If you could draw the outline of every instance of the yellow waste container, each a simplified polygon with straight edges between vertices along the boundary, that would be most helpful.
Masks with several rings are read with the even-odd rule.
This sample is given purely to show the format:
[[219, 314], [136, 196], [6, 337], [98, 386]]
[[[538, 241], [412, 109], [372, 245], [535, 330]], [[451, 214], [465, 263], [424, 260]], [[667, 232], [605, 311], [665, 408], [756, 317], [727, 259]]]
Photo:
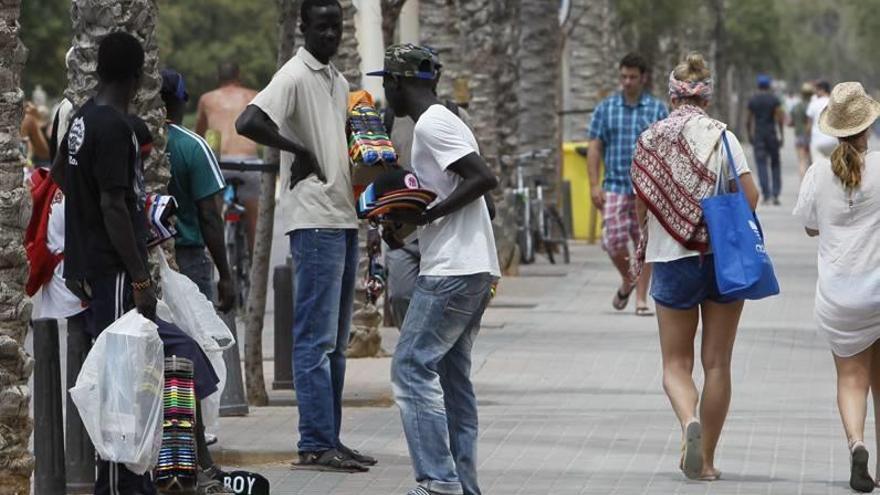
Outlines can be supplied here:
[[601, 238], [601, 215], [592, 204], [589, 179], [587, 167], [586, 151], [589, 143], [585, 141], [581, 142], [567, 142], [563, 144], [563, 180], [569, 181], [571, 185], [571, 206], [572, 212], [573, 238], [587, 241], [592, 244]]

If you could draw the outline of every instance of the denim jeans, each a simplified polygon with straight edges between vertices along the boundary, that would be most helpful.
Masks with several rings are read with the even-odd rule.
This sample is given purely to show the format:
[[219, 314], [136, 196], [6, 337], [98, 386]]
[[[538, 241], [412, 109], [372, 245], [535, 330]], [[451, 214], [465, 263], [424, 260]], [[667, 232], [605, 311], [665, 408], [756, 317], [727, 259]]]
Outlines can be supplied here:
[[295, 295], [293, 337], [293, 369], [299, 416], [299, 452], [318, 452], [338, 447], [342, 410], [342, 395], [346, 365], [345, 354], [349, 338], [358, 256], [357, 229], [304, 229], [292, 231], [290, 241], [295, 273], [294, 288]]
[[387, 298], [390, 302], [394, 325], [401, 328], [414, 291], [419, 272], [421, 255], [420, 255], [418, 241], [414, 241], [399, 249], [386, 251], [385, 259], [388, 279], [387, 284]]
[[213, 288], [214, 266], [212, 261], [208, 256], [204, 247], [175, 246], [175, 257], [180, 272], [188, 277], [198, 286], [200, 291], [210, 300], [213, 300]]
[[417, 482], [423, 487], [436, 493], [456, 495], [480, 495], [476, 470], [478, 427], [477, 402], [470, 377], [472, 348], [479, 329], [482, 316], [490, 298], [490, 289], [495, 277], [487, 274], [448, 277], [422, 276], [418, 278], [393, 359], [391, 372], [394, 395], [399, 408]]
[[753, 145], [756, 165], [758, 169], [761, 192], [764, 199], [774, 198], [778, 198], [781, 192], [781, 173], [780, 150], [779, 142], [775, 134], [766, 134], [757, 133]]

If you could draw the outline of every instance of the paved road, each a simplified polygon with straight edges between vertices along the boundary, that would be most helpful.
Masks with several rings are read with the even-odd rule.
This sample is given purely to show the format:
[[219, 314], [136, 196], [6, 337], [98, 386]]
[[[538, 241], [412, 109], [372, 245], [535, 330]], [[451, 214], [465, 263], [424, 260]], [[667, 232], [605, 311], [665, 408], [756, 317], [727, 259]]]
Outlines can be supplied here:
[[[678, 471], [679, 430], [661, 387], [660, 359], [655, 320], [612, 311], [610, 302], [617, 281], [603, 253], [595, 246], [577, 245], [573, 251], [573, 263], [567, 267], [539, 264], [525, 268], [523, 277], [503, 280], [500, 297], [489, 311], [477, 345], [474, 373], [481, 414], [480, 477], [485, 494], [818, 494], [847, 492], [848, 455], [834, 400], [834, 377], [831, 356], [821, 335], [813, 329], [812, 304], [816, 274], [814, 240], [807, 239], [791, 217], [797, 182], [792, 150], [787, 150], [784, 205], [759, 210], [782, 286], [783, 296], [747, 304], [734, 355], [734, 398], [717, 458], [724, 480], [713, 483], [686, 482]], [[229, 463], [247, 463], [270, 478], [274, 494], [401, 495], [414, 485], [396, 407], [346, 407], [343, 438], [349, 445], [379, 457], [381, 464], [366, 474], [345, 475], [292, 472], [284, 466], [294, 453], [296, 408], [280, 407], [257, 409], [247, 418], [223, 418], [221, 456]], [[388, 398], [388, 359], [350, 360], [349, 396], [364, 391]], [[387, 330], [386, 347], [393, 349], [394, 330]], [[868, 439], [873, 433], [873, 421], [869, 421]]]

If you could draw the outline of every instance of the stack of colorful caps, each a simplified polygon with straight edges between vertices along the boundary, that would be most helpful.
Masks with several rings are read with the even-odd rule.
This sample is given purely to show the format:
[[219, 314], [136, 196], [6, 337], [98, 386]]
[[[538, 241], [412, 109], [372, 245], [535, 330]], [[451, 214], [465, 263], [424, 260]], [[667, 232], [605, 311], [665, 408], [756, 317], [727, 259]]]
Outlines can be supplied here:
[[396, 168], [379, 175], [374, 182], [367, 187], [358, 200], [357, 211], [359, 218], [379, 220], [390, 212], [402, 210], [413, 210], [423, 213], [436, 198], [436, 194], [431, 191], [422, 189], [416, 175], [400, 168]]
[[380, 164], [396, 164], [398, 157], [393, 145], [389, 137], [382, 118], [376, 108], [371, 93], [364, 91], [356, 91], [349, 94], [349, 111], [347, 128], [349, 139], [349, 152], [351, 160], [357, 165], [373, 166]]
[[165, 358], [164, 415], [163, 434], [155, 478], [155, 483], [162, 493], [189, 493], [196, 489], [197, 482], [197, 464], [195, 434], [195, 401], [193, 361], [175, 356]]
[[388, 164], [397, 162], [397, 154], [386, 132], [383, 121], [375, 108], [365, 104], [360, 104], [352, 109], [349, 114], [350, 135], [349, 140], [349, 150], [350, 158], [356, 163], [369, 166], [382, 162]]

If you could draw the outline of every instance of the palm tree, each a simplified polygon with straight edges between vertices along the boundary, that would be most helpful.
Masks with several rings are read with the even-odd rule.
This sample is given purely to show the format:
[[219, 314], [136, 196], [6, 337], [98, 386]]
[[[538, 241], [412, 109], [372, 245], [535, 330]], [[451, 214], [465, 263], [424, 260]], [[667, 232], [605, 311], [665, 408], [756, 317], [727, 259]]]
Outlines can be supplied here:
[[386, 47], [395, 43], [395, 34], [398, 21], [402, 10], [407, 0], [381, 0], [382, 20], [383, 40]]
[[552, 149], [550, 157], [543, 163], [542, 173], [548, 199], [554, 197], [560, 175], [559, 156], [560, 142], [558, 109], [561, 96], [561, 67], [562, 33], [560, 29], [558, 10], [548, 7], [546, 0], [521, 0], [520, 18], [519, 67], [519, 127], [519, 151], [529, 151], [537, 149]]
[[419, 0], [419, 11], [420, 43], [437, 51], [443, 66], [443, 76], [438, 87], [438, 94], [442, 100], [454, 99], [454, 89], [455, 81], [460, 80], [465, 73], [463, 46], [457, 2], [450, 0]]
[[157, 20], [158, 8], [156, 0], [72, 0], [71, 12], [73, 27], [73, 52], [68, 76], [69, 86], [65, 94], [77, 108], [94, 95], [97, 84], [95, 71], [97, 63], [97, 49], [102, 37], [112, 31], [125, 31], [136, 37], [142, 44], [146, 55], [142, 82], [133, 104], [132, 112], [144, 120], [152, 134], [154, 140], [152, 153], [145, 164], [145, 180], [148, 191], [165, 191], [170, 177], [170, 165], [165, 154], [165, 108], [160, 96], [161, 82], [159, 71], [159, 53], [157, 41]]
[[585, 140], [589, 119], [589, 109], [594, 108], [605, 97], [614, 91], [617, 85], [616, 69], [619, 43], [617, 32], [613, 27], [614, 15], [611, 0], [573, 0], [571, 16], [564, 32], [565, 36], [563, 53], [568, 69], [564, 108], [579, 112], [564, 119], [566, 125], [564, 130], [566, 137], [576, 140]]
[[3, 69], [4, 77], [0, 78], [0, 92], [6, 96], [0, 100], [0, 133], [6, 137], [0, 141], [0, 222], [3, 226], [0, 230], [0, 493], [30, 493], [30, 480], [35, 461], [27, 448], [33, 424], [29, 414], [30, 393], [27, 384], [33, 368], [33, 359], [24, 352], [24, 343], [30, 312], [30, 305], [23, 289], [27, 274], [27, 265], [23, 245], [23, 235], [30, 213], [29, 197], [21, 177], [24, 162], [19, 150], [19, 128], [23, 113], [23, 93], [20, 87], [20, 75], [26, 59], [26, 50], [19, 38], [20, 0], [8, 0], [0, 9], [0, 65]]
[[516, 246], [516, 221], [511, 199], [504, 194], [505, 187], [510, 185], [510, 171], [500, 161], [501, 156], [517, 149], [517, 133], [519, 109], [518, 100], [518, 63], [517, 59], [519, 46], [519, 1], [511, 2], [504, 0], [456, 0], [457, 12], [464, 65], [471, 70], [465, 74], [470, 89], [471, 99], [468, 110], [471, 115], [474, 129], [480, 143], [481, 153], [501, 180], [501, 185], [494, 193], [498, 214], [495, 221], [495, 236], [502, 270], [506, 273], [516, 273], [518, 266], [518, 258]]

